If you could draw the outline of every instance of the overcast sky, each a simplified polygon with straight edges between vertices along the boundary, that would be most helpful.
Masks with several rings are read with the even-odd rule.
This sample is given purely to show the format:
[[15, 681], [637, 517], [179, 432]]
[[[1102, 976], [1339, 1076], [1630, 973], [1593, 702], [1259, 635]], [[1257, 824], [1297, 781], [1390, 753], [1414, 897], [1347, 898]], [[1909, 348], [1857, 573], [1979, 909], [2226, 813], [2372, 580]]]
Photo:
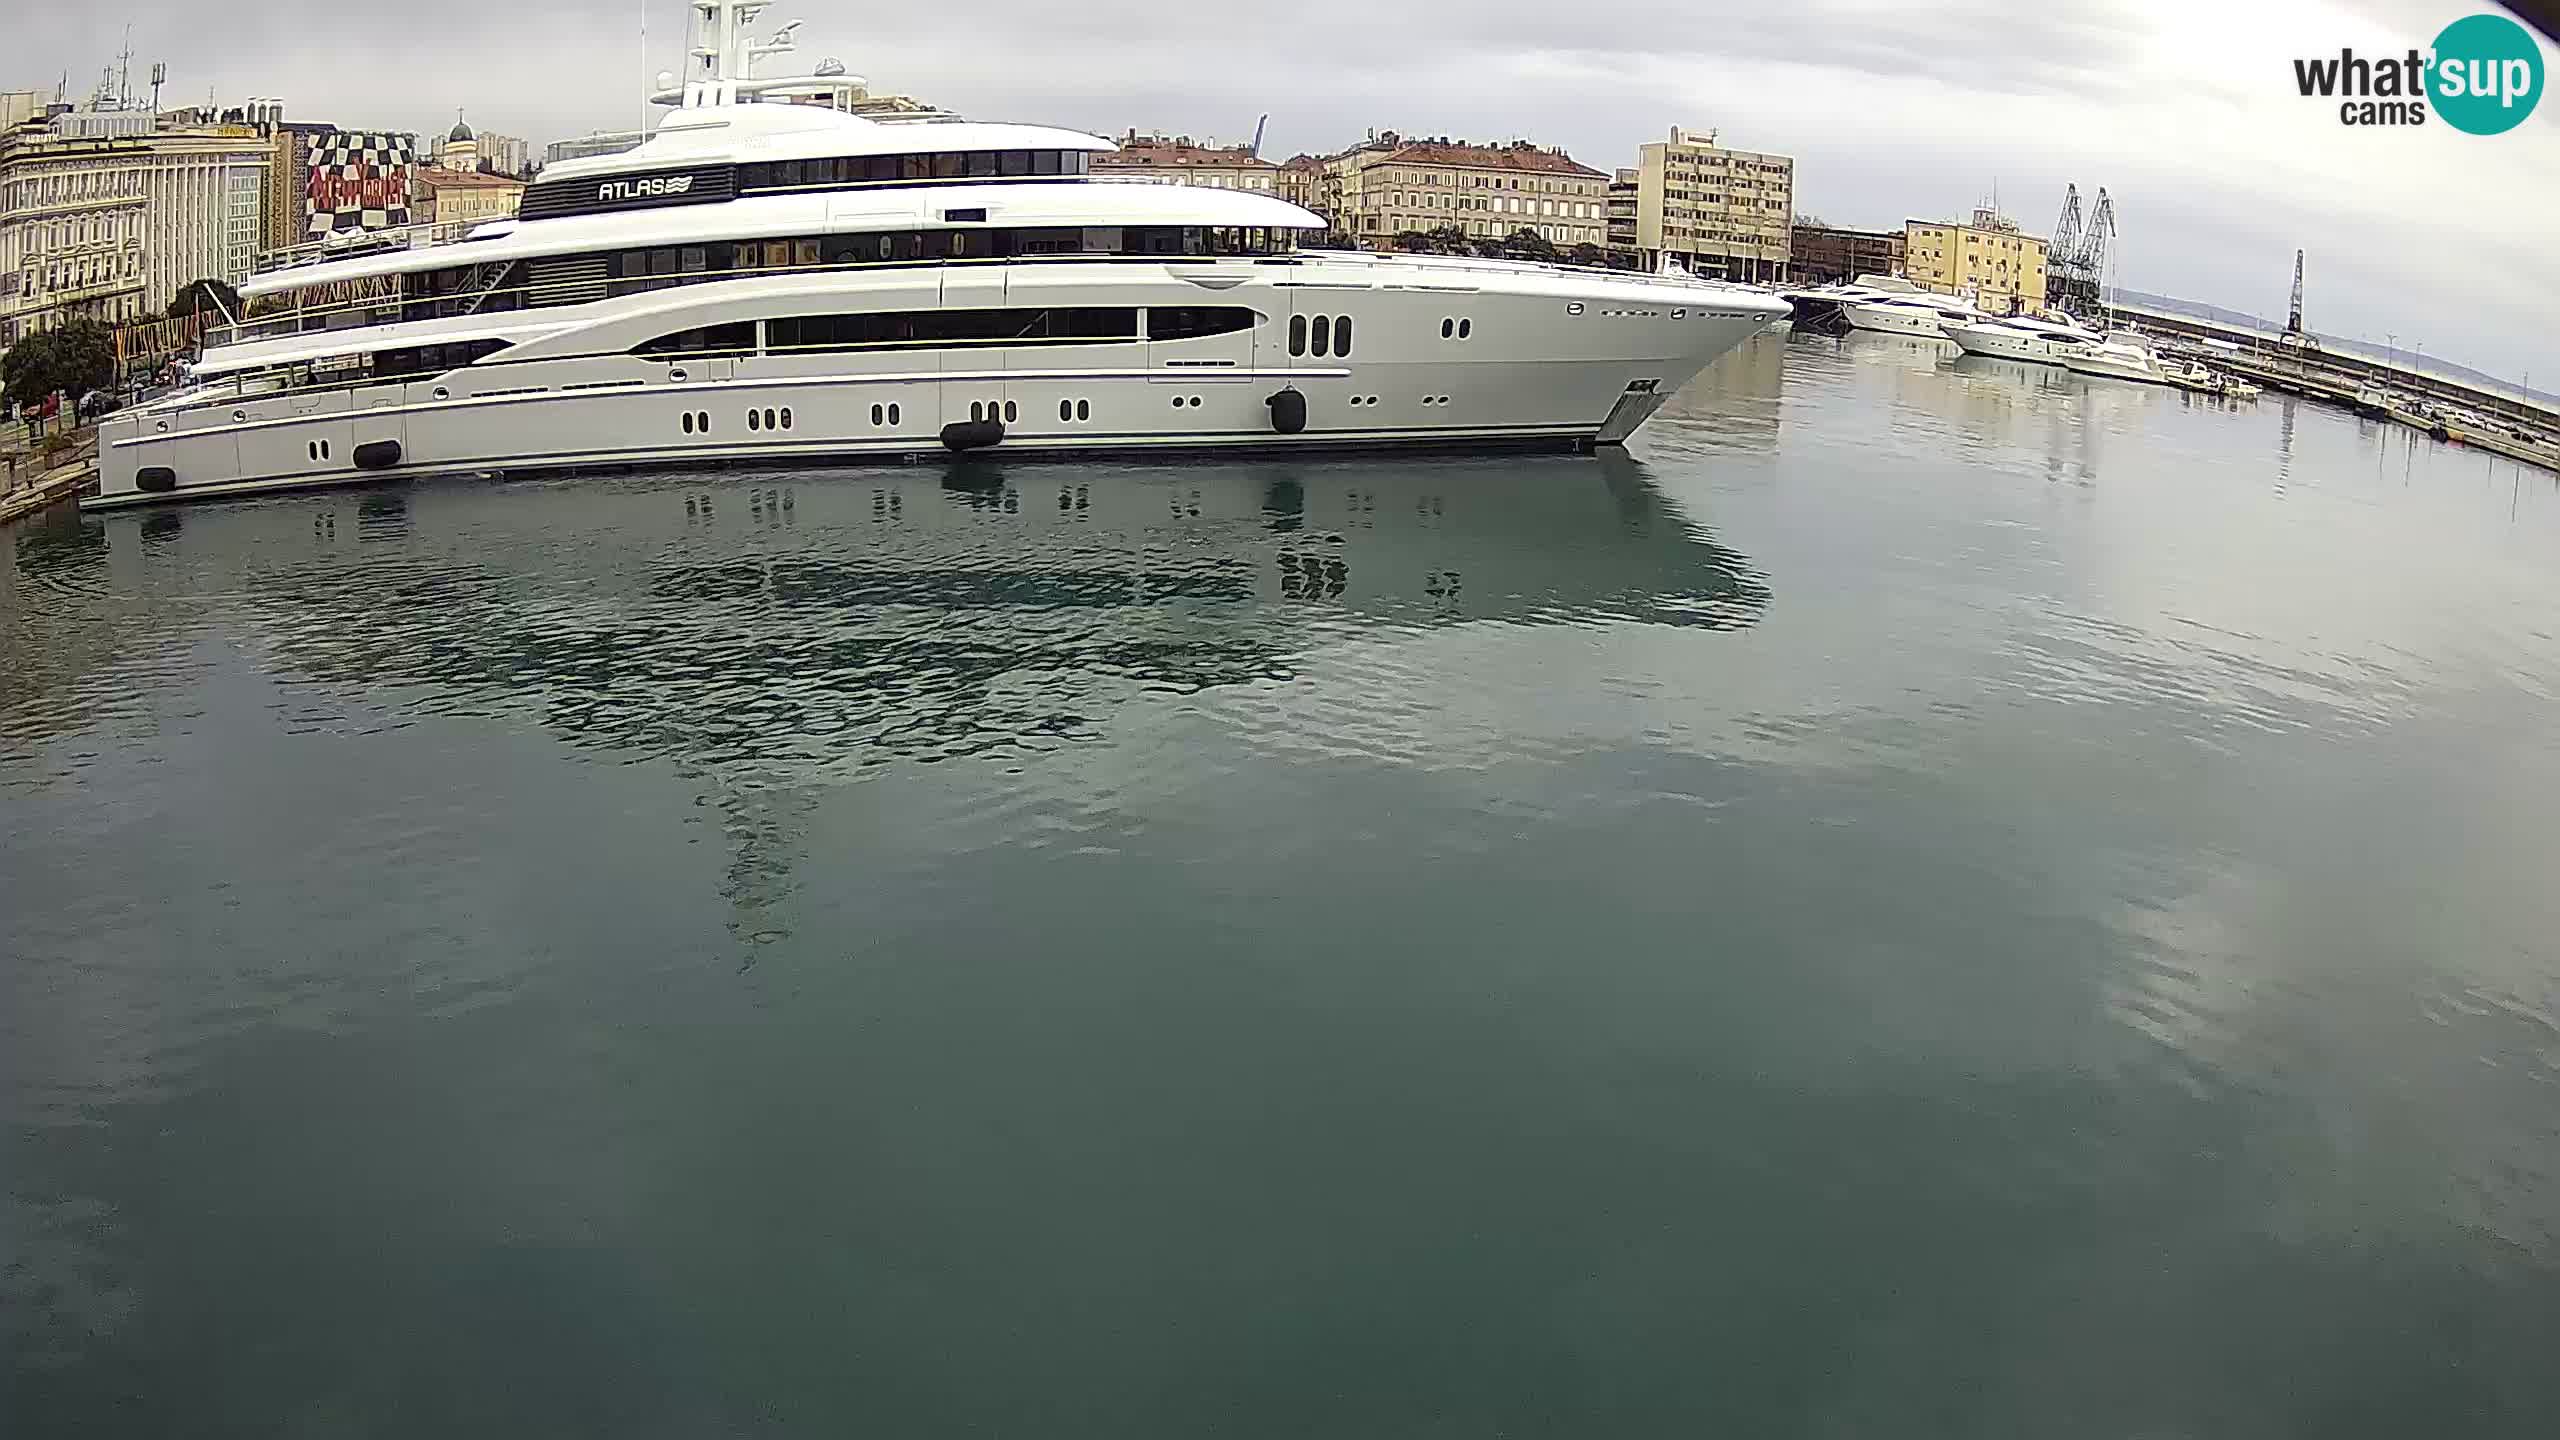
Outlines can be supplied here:
[[[1627, 0], [1597, 8], [1530, 0], [1298, 0], [1286, 6], [1166, 6], [1153, 0], [984, 0], [952, 5], [857, 5], [777, 3], [767, 20], [804, 17], [801, 60], [833, 55], [873, 83], [982, 118], [1046, 121], [1112, 134], [1131, 126], [1241, 140], [1268, 111], [1267, 154], [1336, 150], [1373, 128], [1555, 144], [1606, 170], [1676, 123], [1718, 129], [1726, 143], [1796, 156], [1799, 210], [1860, 226], [1957, 215], [1991, 194], [2032, 232], [2049, 233], [2067, 181], [2111, 190], [2119, 209], [2119, 283], [2281, 318], [2296, 246], [2309, 250], [2308, 317], [2315, 329], [2397, 342], [2553, 390], [2560, 373], [2560, 99], [2505, 136], [2475, 138], [2443, 125], [2357, 130], [2293, 89], [2291, 59], [2339, 51], [2397, 55], [2483, 5], [2412, 0], [2106, 0], [2038, 5], [1978, 0]], [[169, 61], [168, 100], [281, 94], [289, 115], [359, 128], [440, 129], [461, 105], [475, 124], [536, 141], [637, 123], [644, 77], [677, 62], [685, 10], [677, 1], [132, 0], [114, 7], [30, 6], [12, 20], [8, 86], [87, 88], [132, 23], [136, 70]]]

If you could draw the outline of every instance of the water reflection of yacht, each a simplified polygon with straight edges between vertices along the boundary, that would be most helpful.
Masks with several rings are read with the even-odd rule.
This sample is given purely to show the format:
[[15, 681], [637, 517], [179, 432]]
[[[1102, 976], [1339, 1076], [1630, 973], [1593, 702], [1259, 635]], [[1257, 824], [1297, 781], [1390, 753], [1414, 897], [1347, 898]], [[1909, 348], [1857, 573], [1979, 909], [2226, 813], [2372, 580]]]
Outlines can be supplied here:
[[[452, 688], [497, 704], [533, 703], [595, 742], [681, 752], [748, 732], [834, 735], [850, 751], [915, 732], [916, 718], [1035, 703], [1029, 695], [997, 700], [995, 681], [1020, 668], [1045, 673], [1036, 704], [1133, 677], [1189, 689], [1284, 673], [1309, 640], [1300, 607], [1421, 624], [1626, 619], [1715, 629], [1753, 624], [1768, 598], [1760, 578], [1666, 502], [1633, 457], [1608, 455], [1125, 467], [945, 465], [854, 475], [783, 470], [707, 483], [652, 476], [531, 480], [496, 488], [457, 481], [277, 504], [100, 516], [112, 564], [134, 563], [146, 520], [161, 525], [163, 545], [247, 548], [311, 555], [236, 601], [276, 633], [284, 661], [328, 682]], [[1020, 736], [1028, 720], [979, 714], [965, 729], [990, 745]], [[355, 546], [387, 538], [404, 547], [396, 571], [358, 562]], [[588, 698], [564, 708], [552, 687]]]

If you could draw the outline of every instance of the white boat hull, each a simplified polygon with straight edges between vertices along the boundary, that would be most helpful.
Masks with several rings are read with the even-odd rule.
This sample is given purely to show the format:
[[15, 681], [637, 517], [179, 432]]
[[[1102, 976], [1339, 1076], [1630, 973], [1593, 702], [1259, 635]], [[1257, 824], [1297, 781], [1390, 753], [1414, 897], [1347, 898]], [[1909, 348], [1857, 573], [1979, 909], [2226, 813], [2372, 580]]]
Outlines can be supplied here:
[[2066, 357], [2073, 352], [2088, 350], [2094, 341], [2076, 345], [1997, 326], [1951, 325], [1945, 326], [1945, 334], [1965, 353], [2002, 359], [2066, 367]]
[[[354, 387], [167, 402], [112, 418], [101, 431], [99, 507], [445, 473], [749, 461], [889, 461], [945, 453], [945, 425], [997, 417], [1005, 428], [986, 455], [1099, 453], [1244, 447], [1577, 446], [1619, 442], [1698, 372], [1784, 310], [1777, 300], [1728, 287], [1559, 269], [1434, 267], [1310, 258], [1290, 266], [1238, 261], [1168, 265], [1035, 263], [944, 273], [928, 268], [703, 283], [580, 305], [569, 328], [444, 375]], [[669, 362], [626, 353], [638, 338], [754, 316], [991, 304], [1023, 306], [1247, 306], [1260, 318], [1250, 330], [1169, 342], [740, 355]], [[1287, 353], [1291, 316], [1349, 316], [1354, 337], [1349, 357]], [[1306, 396], [1305, 429], [1283, 434], [1269, 399], [1287, 389]], [[1452, 316], [1470, 320], [1464, 336], [1443, 334]], [[532, 311], [554, 326], [570, 315]]]
[[2062, 363], [2073, 372], [2099, 377], [2154, 384], [2168, 385], [2174, 382], [2149, 359], [2108, 354], [2101, 350], [2068, 356]]
[[1944, 319], [1934, 309], [1889, 303], [1850, 302], [1842, 306], [1842, 314], [1852, 328], [1881, 333], [1899, 334], [1934, 340], [1947, 340]]

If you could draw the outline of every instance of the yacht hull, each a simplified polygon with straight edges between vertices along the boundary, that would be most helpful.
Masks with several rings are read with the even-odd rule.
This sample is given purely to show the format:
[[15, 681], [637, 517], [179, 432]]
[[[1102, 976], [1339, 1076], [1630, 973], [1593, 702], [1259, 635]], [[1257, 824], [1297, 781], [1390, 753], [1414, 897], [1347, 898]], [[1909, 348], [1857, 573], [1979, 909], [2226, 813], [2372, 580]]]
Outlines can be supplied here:
[[1966, 354], [2068, 368], [2065, 357], [2076, 349], [2087, 349], [2086, 345], [2077, 347], [2041, 337], [1989, 326], [1950, 325], [1943, 332]]
[[[632, 338], [754, 315], [909, 308], [947, 288], [942, 276], [861, 274], [706, 284], [597, 302], [568, 329], [443, 375], [355, 387], [180, 399], [115, 417], [101, 430], [100, 489], [90, 508], [376, 481], [395, 476], [749, 463], [902, 462], [953, 454], [945, 427], [962, 427], [973, 457], [1162, 454], [1239, 449], [1333, 451], [1397, 448], [1582, 448], [1621, 441], [1708, 364], [1783, 312], [1778, 300], [1721, 287], [1528, 268], [1464, 270], [1314, 260], [1292, 265], [1025, 265], [973, 271], [963, 304], [1013, 304], [1246, 307], [1256, 314], [1250, 329], [1177, 341], [659, 359], [630, 354]], [[1319, 329], [1347, 320], [1350, 354], [1318, 356], [1290, 343], [1300, 319]], [[1303, 395], [1304, 428], [1286, 431], [1276, 396]]]
[[1843, 318], [1851, 328], [1880, 333], [1897, 334], [1935, 340], [1947, 340], [1942, 320], [1931, 310], [1853, 302], [1841, 307]]

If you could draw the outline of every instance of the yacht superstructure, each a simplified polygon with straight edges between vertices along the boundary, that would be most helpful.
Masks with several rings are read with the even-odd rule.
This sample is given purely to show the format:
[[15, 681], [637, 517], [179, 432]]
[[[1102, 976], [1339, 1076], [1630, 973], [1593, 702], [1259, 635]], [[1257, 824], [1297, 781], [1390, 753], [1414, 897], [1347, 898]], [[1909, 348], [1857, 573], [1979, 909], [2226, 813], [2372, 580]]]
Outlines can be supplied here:
[[937, 451], [1031, 452], [1428, 444], [1584, 447], [1622, 441], [1698, 371], [1785, 309], [1776, 298], [1717, 282], [1485, 260], [1298, 250], [1320, 217], [1265, 194], [1090, 177], [1086, 162], [1111, 142], [1079, 132], [927, 115], [882, 119], [778, 100], [811, 80], [755, 78], [754, 61], [791, 45], [748, 36], [763, 0], [696, 0], [688, 74], [661, 79], [672, 112], [637, 149], [552, 165], [525, 194], [520, 214], [446, 243], [323, 257], [252, 277], [239, 316], [181, 389], [102, 426], [98, 506], [355, 481], [389, 475], [760, 459], [896, 458]]

